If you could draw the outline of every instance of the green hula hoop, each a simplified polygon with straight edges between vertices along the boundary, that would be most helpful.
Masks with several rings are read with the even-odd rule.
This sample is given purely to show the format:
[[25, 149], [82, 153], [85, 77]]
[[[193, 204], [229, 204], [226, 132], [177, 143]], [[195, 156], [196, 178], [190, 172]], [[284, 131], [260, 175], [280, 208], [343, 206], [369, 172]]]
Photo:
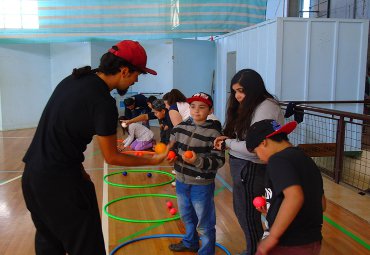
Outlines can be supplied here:
[[107, 216], [114, 219], [121, 221], [135, 223], [159, 223], [171, 221], [176, 220], [180, 218], [179, 214], [177, 213], [174, 217], [170, 218], [155, 220], [138, 220], [120, 217], [110, 214], [107, 210], [108, 206], [116, 202], [127, 199], [141, 197], [166, 197], [170, 198], [177, 199], [177, 196], [173, 195], [165, 194], [135, 194], [137, 195], [133, 195], [121, 197], [113, 200], [104, 206], [104, 211]]
[[131, 185], [121, 184], [110, 182], [107, 179], [108, 177], [114, 175], [121, 174], [124, 172], [122, 171], [115, 172], [105, 175], [103, 178], [105, 183], [109, 184], [113, 186], [119, 187], [130, 188], [147, 188], [161, 186], [171, 183], [175, 181], [175, 176], [172, 174], [167, 172], [156, 170], [138, 170], [134, 169], [136, 170], [127, 170], [125, 171], [129, 173], [132, 172], [148, 172], [162, 174], [166, 175], [171, 177], [172, 178], [168, 181], [161, 183], [156, 184], [138, 185]]

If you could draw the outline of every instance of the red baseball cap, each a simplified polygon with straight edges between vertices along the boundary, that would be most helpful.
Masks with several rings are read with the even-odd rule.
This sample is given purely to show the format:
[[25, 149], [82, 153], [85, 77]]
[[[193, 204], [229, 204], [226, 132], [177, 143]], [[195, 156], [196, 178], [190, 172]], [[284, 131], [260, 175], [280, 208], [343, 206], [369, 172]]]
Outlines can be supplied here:
[[114, 48], [109, 49], [109, 52], [120, 58], [124, 59], [125, 60], [137, 68], [144, 73], [149, 73], [153, 75], [157, 75], [157, 72], [153, 70], [146, 67], [147, 59], [146, 51], [145, 50], [139, 43], [140, 42], [129, 40], [123, 40], [115, 45], [118, 49], [119, 50], [112, 49]]
[[206, 104], [210, 107], [212, 108], [213, 106], [213, 101], [211, 96], [203, 92], [200, 92], [193, 95], [193, 96], [187, 99], [187, 102], [190, 104], [195, 101], [200, 101]]

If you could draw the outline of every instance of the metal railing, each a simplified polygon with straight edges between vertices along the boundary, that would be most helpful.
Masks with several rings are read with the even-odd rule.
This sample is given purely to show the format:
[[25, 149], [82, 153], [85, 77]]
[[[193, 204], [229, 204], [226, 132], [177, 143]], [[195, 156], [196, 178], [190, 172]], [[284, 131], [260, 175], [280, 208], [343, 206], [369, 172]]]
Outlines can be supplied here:
[[[300, 114], [304, 113], [303, 120], [289, 137], [291, 142], [296, 146], [301, 147], [316, 163], [324, 174], [330, 177], [337, 183], [341, 182], [350, 185], [363, 192], [370, 192], [370, 116], [367, 114], [354, 113], [353, 111], [347, 111], [342, 109], [354, 109], [354, 111], [367, 113], [370, 112], [366, 101], [316, 101], [304, 102], [290, 102], [294, 107], [295, 114], [285, 120], [288, 121], [292, 120]], [[282, 109], [285, 110], [289, 102], [281, 102]]]

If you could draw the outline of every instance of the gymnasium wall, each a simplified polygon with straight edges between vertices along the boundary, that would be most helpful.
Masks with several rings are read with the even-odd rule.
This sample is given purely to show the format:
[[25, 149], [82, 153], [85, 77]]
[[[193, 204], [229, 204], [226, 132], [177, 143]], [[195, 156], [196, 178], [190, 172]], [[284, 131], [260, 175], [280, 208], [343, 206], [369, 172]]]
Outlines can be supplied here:
[[50, 84], [51, 78], [50, 74], [51, 70], [50, 61], [50, 44], [0, 44], [0, 94], [1, 98], [0, 115], [1, 119], [0, 124], [0, 130], [6, 130], [33, 127], [37, 125], [43, 109], [51, 93], [52, 89]]
[[[228, 53], [236, 51], [236, 71], [245, 68], [252, 68], [259, 72], [264, 79], [267, 89], [279, 99], [284, 101], [353, 100], [363, 100], [364, 92], [368, 32], [369, 20], [333, 19], [278, 18], [216, 38], [217, 51], [216, 92], [218, 100], [216, 112], [220, 112], [224, 117], [227, 95], [225, 87], [230, 87], [228, 78], [226, 62]], [[363, 112], [362, 106], [358, 105], [354, 107], [339, 109], [359, 113]]]
[[[117, 42], [113, 41], [97, 41], [93, 42], [74, 42], [43, 44], [0, 44], [0, 130], [7, 130], [36, 127], [44, 107], [52, 92], [60, 81], [70, 74], [76, 68], [88, 65], [94, 68], [98, 67], [102, 55]], [[173, 88], [179, 88], [187, 97], [200, 90], [210, 92], [214, 67], [214, 44], [206, 41], [186, 40], [175, 40], [153, 40], [141, 42], [147, 53], [148, 57], [147, 66], [157, 71], [158, 75], [154, 76], [149, 74], [139, 76], [138, 82], [129, 89], [129, 93], [142, 93], [151, 94], [168, 92]], [[122, 110], [120, 99], [117, 97], [117, 107]], [[173, 60], [177, 58], [176, 68]], [[115, 91], [112, 91], [112, 96], [116, 97]]]

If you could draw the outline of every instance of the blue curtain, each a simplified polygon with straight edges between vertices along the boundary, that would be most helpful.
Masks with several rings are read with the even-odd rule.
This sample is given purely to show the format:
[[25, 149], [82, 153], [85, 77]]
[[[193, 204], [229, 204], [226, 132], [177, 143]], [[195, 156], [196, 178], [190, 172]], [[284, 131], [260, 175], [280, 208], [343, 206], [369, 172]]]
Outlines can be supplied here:
[[38, 0], [39, 29], [8, 29], [0, 28], [0, 43], [19, 42], [59, 42], [130, 39], [136, 40], [182, 38], [190, 38], [217, 35], [223, 34], [264, 21], [266, 9], [267, 0], [165, 0], [68, 0], [62, 1]]

